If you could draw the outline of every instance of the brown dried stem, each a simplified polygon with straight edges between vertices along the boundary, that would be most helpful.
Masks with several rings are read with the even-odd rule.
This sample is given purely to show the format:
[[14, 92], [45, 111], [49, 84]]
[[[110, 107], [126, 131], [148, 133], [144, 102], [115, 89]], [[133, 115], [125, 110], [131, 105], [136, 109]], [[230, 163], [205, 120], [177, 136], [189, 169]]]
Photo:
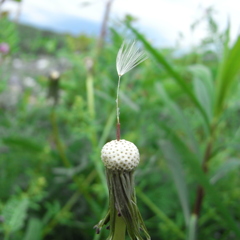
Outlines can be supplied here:
[[121, 134], [120, 123], [117, 123], [116, 128], [116, 135], [118, 142], [120, 140], [121, 136]]
[[[195, 205], [194, 203], [193, 213], [199, 217], [201, 212], [202, 205], [204, 197], [204, 190], [202, 186], [200, 184], [197, 189], [196, 196]], [[205, 173], [207, 173], [208, 169], [207, 163], [211, 157], [212, 147], [212, 145], [211, 141], [210, 141], [207, 146], [207, 147], [205, 151], [204, 160], [203, 158], [202, 168]]]

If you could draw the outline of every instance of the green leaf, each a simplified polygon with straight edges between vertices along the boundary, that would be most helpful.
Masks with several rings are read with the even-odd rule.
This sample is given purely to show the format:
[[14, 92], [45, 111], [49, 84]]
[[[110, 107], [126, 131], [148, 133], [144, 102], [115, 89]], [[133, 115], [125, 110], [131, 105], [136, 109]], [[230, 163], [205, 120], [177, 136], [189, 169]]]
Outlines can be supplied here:
[[232, 84], [240, 70], [240, 59], [239, 55], [240, 49], [240, 37], [239, 35], [236, 41], [233, 46], [226, 55], [220, 65], [219, 73], [216, 84], [217, 90], [216, 100], [215, 105], [215, 115], [218, 115], [223, 111], [226, 99], [230, 88]]
[[176, 83], [181, 87], [184, 92], [191, 100], [195, 105], [201, 114], [204, 120], [207, 127], [208, 129], [209, 127], [209, 123], [208, 118], [204, 110], [198, 100], [195, 96], [190, 88], [185, 81], [170, 64], [164, 57], [160, 52], [153, 48], [151, 44], [147, 41], [145, 37], [141, 34], [133, 27], [128, 23], [126, 23], [127, 27], [131, 30], [142, 43], [149, 52], [156, 60], [157, 62], [163, 66], [170, 76], [172, 76]]
[[172, 129], [180, 129], [186, 134], [187, 138], [185, 138], [186, 140], [189, 139], [188, 143], [192, 148], [194, 152], [200, 156], [199, 144], [197, 142], [194, 136], [193, 132], [189, 126], [190, 124], [188, 120], [184, 115], [182, 111], [177, 105], [168, 95], [164, 88], [160, 82], [157, 82], [155, 86], [156, 89], [161, 99], [164, 103], [166, 107], [167, 111], [169, 115], [174, 118], [174, 126], [172, 126]]
[[7, 137], [2, 139], [3, 143], [10, 147], [15, 147], [24, 149], [28, 151], [35, 152], [39, 152], [43, 151], [43, 148], [39, 143], [32, 140], [28, 138], [16, 136], [17, 137]]
[[114, 109], [109, 116], [102, 132], [102, 134], [99, 141], [98, 148], [101, 149], [105, 143], [106, 143], [107, 139], [108, 138], [115, 121], [116, 121], [116, 110]]
[[5, 220], [4, 223], [4, 228], [7, 233], [9, 233], [14, 232], [19, 230], [23, 227], [24, 223], [26, 217], [29, 204], [29, 200], [26, 198], [19, 199], [17, 198], [11, 198], [6, 204], [3, 209], [2, 214]]
[[124, 93], [120, 91], [120, 97], [124, 103], [134, 111], [137, 112], [140, 110], [139, 106], [128, 97], [126, 93], [125, 95]]
[[181, 155], [177, 154], [175, 150], [172, 145], [169, 142], [163, 141], [159, 143], [161, 147], [166, 160], [167, 160], [168, 165], [172, 173], [175, 184], [183, 211], [186, 225], [188, 225], [190, 218], [190, 212], [189, 197], [186, 180], [184, 175], [184, 171], [181, 162], [182, 162]]
[[210, 70], [206, 67], [202, 65], [198, 64], [190, 66], [189, 65], [188, 69], [193, 75], [193, 81], [194, 91], [197, 98], [208, 117], [209, 123], [213, 115], [213, 107], [214, 93], [213, 78], [212, 78]]
[[23, 240], [40, 240], [42, 239], [41, 235], [42, 229], [42, 223], [40, 219], [36, 218], [30, 218], [29, 222], [28, 223], [27, 229], [24, 237]]
[[225, 162], [219, 167], [211, 178], [210, 181], [213, 185], [214, 184], [219, 180], [228, 174], [229, 172], [234, 170], [240, 167], [240, 159], [231, 159], [226, 162]]

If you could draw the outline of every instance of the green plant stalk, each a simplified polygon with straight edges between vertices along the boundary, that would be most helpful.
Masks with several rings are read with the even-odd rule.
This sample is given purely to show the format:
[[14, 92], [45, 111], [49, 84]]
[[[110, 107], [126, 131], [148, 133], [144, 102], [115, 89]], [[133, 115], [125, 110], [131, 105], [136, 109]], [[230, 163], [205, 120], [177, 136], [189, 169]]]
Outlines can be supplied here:
[[[88, 71], [86, 82], [87, 100], [88, 112], [91, 119], [91, 120], [95, 120], [95, 109], [94, 90], [94, 84], [92, 72], [93, 71], [89, 70]], [[104, 187], [105, 185], [105, 180], [104, 171], [102, 167], [102, 166], [98, 160], [98, 157], [95, 157], [95, 154], [93, 154], [93, 161], [95, 165], [97, 173], [98, 173], [100, 179], [103, 184]], [[97, 134], [94, 128], [94, 131], [91, 136], [91, 140], [93, 147], [93, 149], [96, 149], [96, 155], [99, 153], [98, 142]], [[107, 195], [107, 187], [105, 187], [105, 191]]]
[[117, 93], [116, 104], [116, 108], [117, 120], [117, 124], [120, 124], [120, 119], [119, 121], [120, 114], [119, 101], [119, 97], [120, 83], [121, 77], [119, 74], [117, 89]]
[[187, 240], [195, 240], [196, 238], [196, 234], [197, 230], [196, 232], [197, 228], [196, 230], [197, 222], [197, 216], [194, 214], [192, 214], [191, 218], [190, 216], [189, 226], [188, 231], [189, 229], [188, 236]]
[[115, 214], [115, 229], [114, 234], [112, 240], [123, 240], [125, 239], [126, 231], [126, 225], [123, 219], [123, 218], [118, 216], [116, 212]]
[[[195, 215], [198, 217], [200, 216], [200, 213], [204, 197], [204, 191], [203, 187], [199, 185], [197, 189], [195, 204], [194, 206], [193, 213]], [[212, 140], [210, 140], [210, 141], [207, 145], [205, 152], [204, 157], [202, 164], [202, 169], [204, 173], [207, 173], [208, 171], [208, 167], [207, 165], [211, 157], [212, 149]]]
[[92, 119], [96, 118], [95, 117], [95, 110], [94, 93], [94, 88], [93, 77], [91, 73], [88, 73], [86, 81], [87, 98], [88, 111], [91, 118]]
[[55, 143], [59, 153], [61, 159], [65, 167], [69, 168], [70, 166], [71, 168], [71, 164], [70, 162], [66, 156], [63, 145], [61, 142], [59, 134], [59, 132], [56, 120], [56, 114], [54, 109], [54, 107], [50, 117], [51, 122], [52, 126], [52, 131]]

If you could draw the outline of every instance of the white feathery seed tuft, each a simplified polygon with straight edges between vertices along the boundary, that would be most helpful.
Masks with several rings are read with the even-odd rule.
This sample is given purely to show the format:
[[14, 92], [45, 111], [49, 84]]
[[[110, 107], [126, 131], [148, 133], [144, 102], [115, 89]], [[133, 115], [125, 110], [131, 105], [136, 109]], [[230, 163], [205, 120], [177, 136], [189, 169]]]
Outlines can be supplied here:
[[119, 170], [130, 171], [134, 169], [139, 163], [140, 159], [140, 155], [138, 149], [133, 143], [123, 139], [121, 140], [113, 140], [105, 144], [102, 149], [101, 154], [101, 158], [104, 164], [108, 169], [115, 170]]
[[145, 52], [141, 50], [136, 46], [136, 42], [134, 41], [133, 41], [129, 43], [123, 42], [123, 43], [121, 46], [121, 47], [118, 52], [116, 62], [116, 66], [118, 75], [121, 76], [123, 75], [148, 58]]

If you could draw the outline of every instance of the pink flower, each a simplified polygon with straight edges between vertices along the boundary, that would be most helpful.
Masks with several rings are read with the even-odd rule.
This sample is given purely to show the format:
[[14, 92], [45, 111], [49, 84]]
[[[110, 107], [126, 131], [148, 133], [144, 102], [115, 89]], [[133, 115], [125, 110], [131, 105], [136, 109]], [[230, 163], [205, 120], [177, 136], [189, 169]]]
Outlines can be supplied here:
[[7, 54], [9, 52], [10, 48], [8, 44], [3, 42], [4, 43], [0, 43], [0, 53]]

